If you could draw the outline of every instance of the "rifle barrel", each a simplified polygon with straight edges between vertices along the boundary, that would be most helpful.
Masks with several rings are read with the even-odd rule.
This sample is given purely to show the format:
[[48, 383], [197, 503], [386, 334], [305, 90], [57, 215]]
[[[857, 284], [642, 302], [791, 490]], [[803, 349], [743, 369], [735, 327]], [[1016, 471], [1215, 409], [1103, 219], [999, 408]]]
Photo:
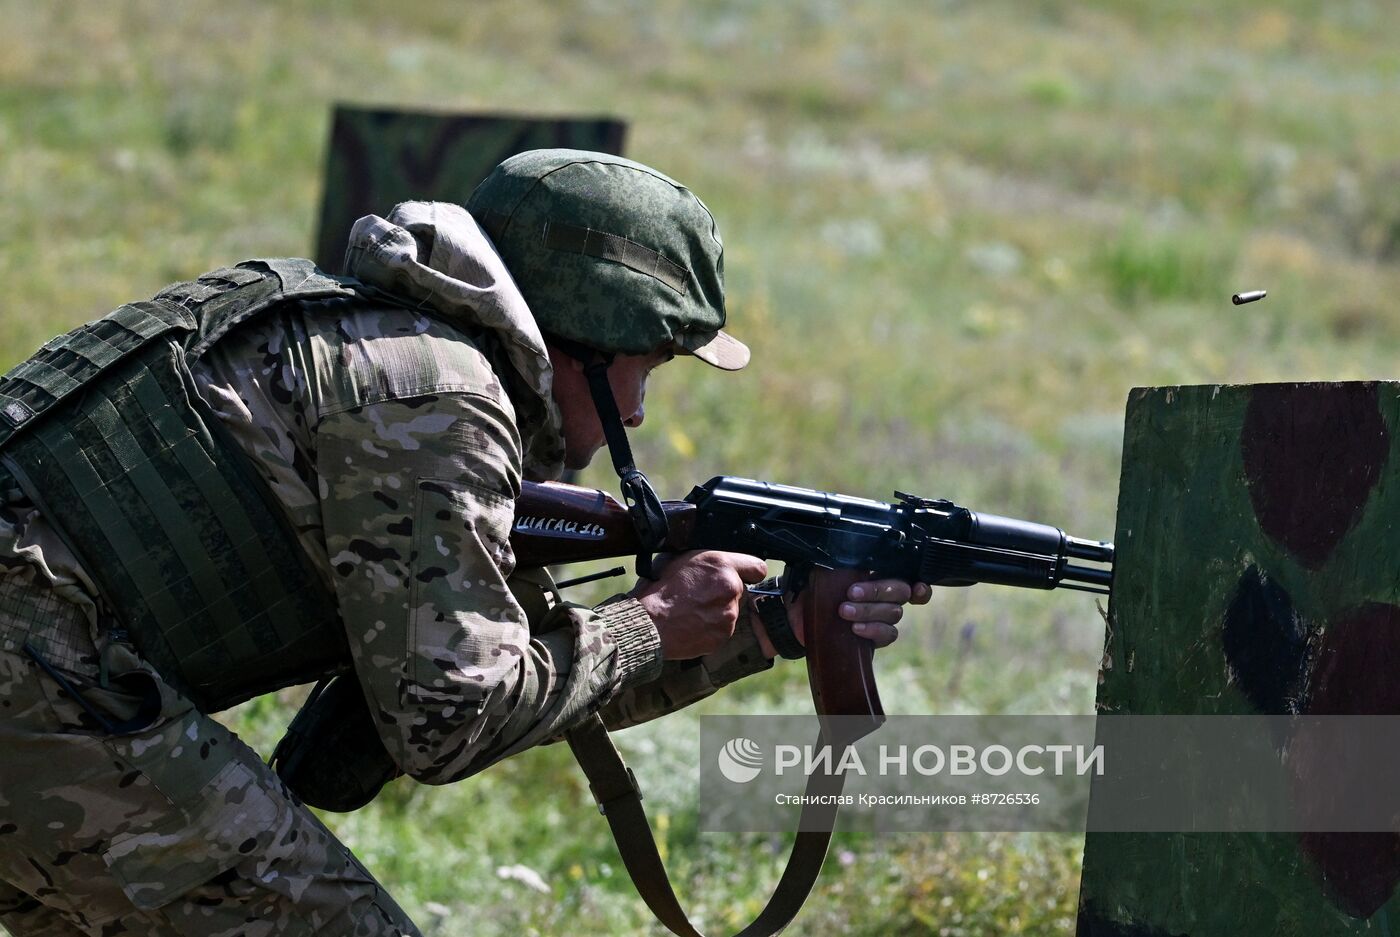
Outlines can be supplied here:
[[1113, 563], [1115, 556], [1115, 548], [1113, 543], [1066, 536], [1065, 545], [1067, 555], [1073, 558], [1082, 559], [1098, 562]]

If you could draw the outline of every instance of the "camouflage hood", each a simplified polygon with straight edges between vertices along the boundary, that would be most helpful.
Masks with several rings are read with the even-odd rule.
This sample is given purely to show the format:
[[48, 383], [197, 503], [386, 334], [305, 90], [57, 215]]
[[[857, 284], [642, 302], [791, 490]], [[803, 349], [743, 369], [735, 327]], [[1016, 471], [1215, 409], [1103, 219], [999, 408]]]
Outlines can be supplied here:
[[460, 205], [441, 202], [405, 202], [396, 206], [387, 220], [373, 214], [360, 218], [352, 228], [344, 262], [347, 274], [365, 283], [427, 304], [455, 323], [488, 329], [496, 338], [513, 373], [501, 375], [516, 406], [525, 473], [540, 478], [554, 478], [561, 474], [564, 450], [560, 415], [552, 394], [552, 368], [541, 332], [522, 294], [494, 248], [471, 215]]

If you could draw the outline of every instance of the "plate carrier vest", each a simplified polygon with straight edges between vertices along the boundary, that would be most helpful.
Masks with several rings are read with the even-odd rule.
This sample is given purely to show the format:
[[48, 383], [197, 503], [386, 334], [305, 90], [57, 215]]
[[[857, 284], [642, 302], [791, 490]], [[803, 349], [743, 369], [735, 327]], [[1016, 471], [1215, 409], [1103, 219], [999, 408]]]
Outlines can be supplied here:
[[188, 367], [228, 331], [285, 302], [370, 296], [394, 300], [353, 280], [330, 277], [305, 260], [252, 260], [167, 288], [150, 301], [129, 304], [46, 343], [39, 351], [0, 378], [0, 473], [8, 472], [60, 534], [91, 575], [133, 644], [164, 678], [209, 713], [261, 694], [349, 668], [350, 656], [334, 596], [310, 563], [287, 519], [250, 461], [200, 398]]

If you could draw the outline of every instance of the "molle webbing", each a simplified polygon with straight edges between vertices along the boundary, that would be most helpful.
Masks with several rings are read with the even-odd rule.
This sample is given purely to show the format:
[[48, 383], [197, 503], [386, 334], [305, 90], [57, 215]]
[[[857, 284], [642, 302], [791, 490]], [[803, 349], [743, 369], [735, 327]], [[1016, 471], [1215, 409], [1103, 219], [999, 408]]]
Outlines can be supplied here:
[[354, 295], [354, 291], [302, 261], [254, 261], [166, 289], [154, 301], [126, 307], [56, 339], [0, 380], [0, 460], [66, 536], [144, 655], [172, 682], [208, 711], [220, 709], [275, 688], [316, 678], [343, 666], [349, 657], [333, 597], [310, 566], [292, 531], [249, 462], [198, 398], [187, 365], [228, 330], [282, 301]]
[[188, 331], [194, 327], [194, 319], [184, 308], [166, 302], [145, 302], [123, 306], [104, 317], [51, 340], [32, 356], [0, 378], [0, 447], [18, 429], [125, 356], [143, 347], [148, 341], [170, 332]]

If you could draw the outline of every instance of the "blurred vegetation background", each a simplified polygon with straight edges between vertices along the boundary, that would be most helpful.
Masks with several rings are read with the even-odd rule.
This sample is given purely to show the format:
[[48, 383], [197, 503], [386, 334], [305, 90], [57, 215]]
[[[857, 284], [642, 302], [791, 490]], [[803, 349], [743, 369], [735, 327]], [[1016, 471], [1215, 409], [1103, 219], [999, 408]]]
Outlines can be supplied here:
[[[739, 376], [674, 365], [654, 380], [647, 424], [635, 437], [640, 461], [668, 497], [722, 472], [884, 498], [894, 486], [1105, 537], [1113, 530], [1123, 400], [1132, 385], [1391, 378], [1400, 340], [1400, 45], [1400, 7], [1380, 2], [1072, 2], [653, 0], [583, 0], [573, 3], [164, 2], [50, 3], [0, 0], [0, 367], [24, 358], [50, 336], [176, 280], [246, 257], [310, 252], [331, 103], [619, 117], [631, 122], [627, 153], [686, 182], [710, 204], [725, 234], [732, 328], [754, 348], [755, 364]], [[567, 751], [549, 747], [442, 790], [397, 782], [368, 810], [328, 820], [431, 934], [634, 933], [651, 929]], [[797, 926], [803, 934], [1072, 934], [1082, 839], [1057, 835], [912, 835], [838, 838], [825, 879]], [[1088, 596], [949, 590], [907, 618], [902, 641], [879, 659], [886, 706], [894, 713], [1090, 713], [1104, 626]], [[686, 713], [621, 734], [683, 892], [704, 927], [720, 931], [748, 921], [777, 878], [784, 838], [701, 836], [695, 832], [697, 712], [802, 712], [808, 704], [801, 667], [781, 666]], [[298, 697], [289, 692], [247, 705], [228, 717], [254, 746], [269, 752]], [[1264, 303], [1233, 309], [1231, 291], [1267, 287]], [[584, 481], [614, 487], [601, 466]]]

